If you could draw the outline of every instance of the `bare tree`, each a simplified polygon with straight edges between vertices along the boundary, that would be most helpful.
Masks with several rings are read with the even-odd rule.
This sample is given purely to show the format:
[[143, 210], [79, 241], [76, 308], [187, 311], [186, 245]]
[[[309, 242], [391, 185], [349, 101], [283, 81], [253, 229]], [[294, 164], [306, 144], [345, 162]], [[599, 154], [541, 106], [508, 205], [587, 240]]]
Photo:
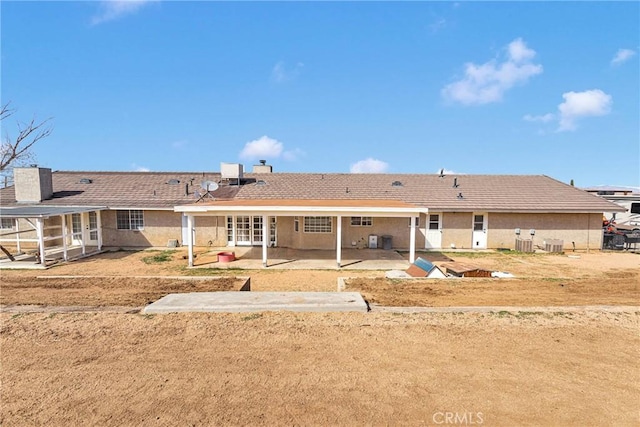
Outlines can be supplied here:
[[[0, 175], [3, 175], [5, 183], [13, 167], [24, 164], [34, 158], [31, 149], [36, 142], [48, 136], [52, 133], [51, 118], [36, 123], [35, 119], [25, 123], [17, 121], [17, 127], [18, 133], [15, 139], [11, 138], [7, 130], [5, 130], [0, 149]], [[16, 110], [10, 108], [10, 102], [2, 106], [0, 110], [0, 121], [4, 122], [8, 118], [14, 114]]]

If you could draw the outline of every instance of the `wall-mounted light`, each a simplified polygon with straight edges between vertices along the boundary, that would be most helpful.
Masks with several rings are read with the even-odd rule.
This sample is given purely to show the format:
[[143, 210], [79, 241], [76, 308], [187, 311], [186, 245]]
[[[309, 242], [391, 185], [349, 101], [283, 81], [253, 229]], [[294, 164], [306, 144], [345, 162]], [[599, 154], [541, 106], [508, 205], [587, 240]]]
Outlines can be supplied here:
[[520, 235], [521, 233], [521, 229], [519, 228], [515, 228], [515, 233], [516, 235]]
[[535, 229], [530, 229], [529, 234], [532, 236], [536, 235], [535, 234]]

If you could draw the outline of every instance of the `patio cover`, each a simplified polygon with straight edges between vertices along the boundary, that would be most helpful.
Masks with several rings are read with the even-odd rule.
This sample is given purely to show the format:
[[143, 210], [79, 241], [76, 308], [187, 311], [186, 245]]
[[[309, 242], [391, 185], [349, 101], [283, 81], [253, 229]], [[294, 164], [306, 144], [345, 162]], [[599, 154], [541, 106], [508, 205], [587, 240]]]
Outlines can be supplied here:
[[[268, 216], [330, 216], [337, 217], [336, 260], [339, 269], [341, 265], [341, 237], [342, 233], [341, 218], [347, 216], [398, 217], [410, 218], [411, 223], [410, 232], [410, 262], [413, 263], [415, 259], [416, 218], [422, 213], [428, 214], [428, 208], [396, 200], [381, 200], [331, 199], [327, 200], [309, 199], [237, 199], [233, 200], [217, 200], [174, 207], [174, 211], [181, 212], [187, 216], [187, 227], [193, 231], [193, 216], [222, 215], [245, 215], [250, 214], [263, 216], [263, 235], [268, 236]], [[188, 233], [189, 266], [193, 266], [193, 233]], [[267, 239], [263, 239], [262, 249], [263, 257], [263, 266], [267, 267]]]
[[0, 207], [0, 218], [10, 218], [14, 219], [29, 218], [38, 218], [45, 219], [54, 216], [61, 216], [76, 213], [80, 213], [92, 211], [103, 210], [107, 208], [104, 206], [89, 207], [59, 206], [43, 206], [27, 206], [5, 207]]

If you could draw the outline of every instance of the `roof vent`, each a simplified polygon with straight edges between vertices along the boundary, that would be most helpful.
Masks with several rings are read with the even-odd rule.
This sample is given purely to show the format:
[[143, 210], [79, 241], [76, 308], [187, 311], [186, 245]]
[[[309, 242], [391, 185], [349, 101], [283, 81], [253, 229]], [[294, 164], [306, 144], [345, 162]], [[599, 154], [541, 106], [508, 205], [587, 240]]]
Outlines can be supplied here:
[[457, 177], [455, 177], [454, 180], [453, 184], [453, 188], [455, 188], [459, 187], [458, 180], [457, 182]]
[[180, 180], [178, 179], [171, 179], [166, 183], [169, 185], [176, 185], [180, 184]]
[[90, 184], [92, 183], [92, 179], [88, 178], [81, 178], [79, 182], [81, 184]]
[[266, 185], [266, 181], [264, 180], [257, 180], [255, 185], [262, 186]]
[[393, 181], [391, 185], [393, 186], [391, 187], [402, 187], [403, 185], [404, 184], [400, 181]]
[[444, 168], [441, 168], [439, 172], [439, 177], [442, 178], [445, 176], [444, 172]]
[[459, 199], [463, 199], [463, 196], [461, 192], [459, 194], [458, 192], [457, 198]]

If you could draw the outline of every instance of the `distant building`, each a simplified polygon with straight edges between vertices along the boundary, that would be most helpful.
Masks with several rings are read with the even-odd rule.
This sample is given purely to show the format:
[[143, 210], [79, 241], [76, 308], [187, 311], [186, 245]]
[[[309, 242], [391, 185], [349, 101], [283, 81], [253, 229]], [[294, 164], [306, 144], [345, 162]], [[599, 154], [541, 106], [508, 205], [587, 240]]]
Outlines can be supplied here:
[[613, 221], [616, 225], [625, 227], [633, 230], [640, 229], [640, 191], [629, 187], [595, 187], [584, 189], [588, 192], [599, 196], [606, 200], [614, 203], [625, 209], [625, 212], [607, 211], [604, 214], [605, 219], [609, 221]]

